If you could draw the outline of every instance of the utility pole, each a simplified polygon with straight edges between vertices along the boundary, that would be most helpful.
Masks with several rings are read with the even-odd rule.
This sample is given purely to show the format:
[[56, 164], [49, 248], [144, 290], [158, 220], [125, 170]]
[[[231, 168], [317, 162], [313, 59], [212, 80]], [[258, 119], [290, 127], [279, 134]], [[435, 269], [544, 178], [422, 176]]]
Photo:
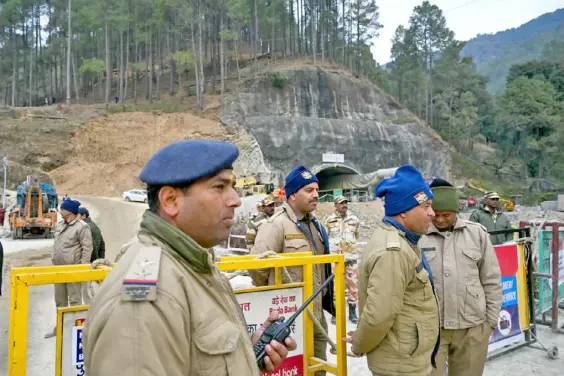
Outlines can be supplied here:
[[[3, 157], [3, 169], [4, 173], [3, 182], [3, 187], [2, 206], [5, 210], [6, 208], [6, 197], [7, 177], [8, 157]], [[1, 227], [1, 223], [0, 225]]]
[[70, 75], [71, 69], [70, 71], [71, 59], [71, 39], [72, 34], [71, 29], [71, 6], [72, 0], [68, 0], [68, 28], [67, 32], [68, 36], [67, 43], [67, 57], [66, 76], [67, 74], [66, 81], [66, 103], [68, 107], [71, 103], [70, 82]]

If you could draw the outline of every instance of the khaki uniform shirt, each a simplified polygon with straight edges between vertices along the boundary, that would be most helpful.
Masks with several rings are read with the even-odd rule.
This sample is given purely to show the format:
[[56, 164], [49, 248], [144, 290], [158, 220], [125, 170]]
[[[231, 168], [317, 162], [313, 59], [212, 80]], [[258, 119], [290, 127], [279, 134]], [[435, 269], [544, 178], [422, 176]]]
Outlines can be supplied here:
[[427, 234], [420, 239], [418, 245], [425, 254], [433, 273], [435, 288], [439, 302], [441, 326], [446, 329], [465, 329], [479, 325], [486, 321], [491, 328], [497, 325], [502, 299], [501, 273], [497, 258], [486, 229], [480, 224], [464, 220], [458, 217], [452, 231], [441, 232], [432, 224]]
[[[312, 252], [315, 256], [324, 254], [324, 250], [323, 239], [311, 221], [313, 217], [309, 215], [300, 221], [309, 229], [316, 244], [312, 244], [310, 239], [296, 224], [297, 218], [294, 212], [286, 201], [262, 226], [258, 234], [254, 245], [251, 249], [251, 254], [261, 254], [266, 251], [273, 251], [279, 253]], [[274, 269], [257, 269], [248, 271], [256, 286], [274, 285]], [[293, 282], [303, 282], [303, 266], [286, 268]], [[321, 285], [326, 278], [324, 264], [317, 264], [315, 267], [315, 288]], [[319, 294], [314, 301], [314, 311], [320, 315], [322, 311], [322, 294]], [[284, 284], [290, 282], [283, 280]]]
[[[104, 281], [89, 310], [83, 335], [86, 371], [89, 376], [119, 375], [124, 376], [224, 376], [239, 375], [260, 376], [244, 317], [228, 282], [215, 266], [211, 255], [207, 258], [212, 273], [205, 273], [195, 270], [188, 262], [177, 260], [157, 239], [141, 233], [138, 241], [129, 245], [121, 253], [120, 260]], [[124, 278], [130, 275], [130, 268], [146, 258], [136, 259], [141, 252], [160, 252], [160, 262], [155, 300], [141, 301], [123, 301]], [[140, 270], [132, 270], [141, 278], [145, 278]]]
[[358, 351], [366, 354], [369, 368], [374, 374], [392, 376], [408, 375], [413, 376], [428, 376], [432, 369], [431, 361], [432, 353], [439, 335], [439, 319], [437, 304], [427, 271], [422, 267], [420, 250], [406, 241], [405, 234], [381, 222], [362, 253], [359, 269], [359, 321], [355, 335], [354, 344]]
[[358, 218], [354, 215], [349, 213], [343, 218], [339, 213], [335, 212], [327, 216], [324, 221], [324, 224], [328, 232], [330, 247], [332, 253], [345, 253], [345, 260], [356, 259], [358, 258], [356, 243], [359, 230], [360, 222]]
[[91, 230], [87, 223], [77, 218], [67, 224], [66, 222], [62, 221], [57, 225], [54, 235], [54, 245], [52, 257], [52, 263], [55, 265], [90, 264], [93, 250], [93, 243]]

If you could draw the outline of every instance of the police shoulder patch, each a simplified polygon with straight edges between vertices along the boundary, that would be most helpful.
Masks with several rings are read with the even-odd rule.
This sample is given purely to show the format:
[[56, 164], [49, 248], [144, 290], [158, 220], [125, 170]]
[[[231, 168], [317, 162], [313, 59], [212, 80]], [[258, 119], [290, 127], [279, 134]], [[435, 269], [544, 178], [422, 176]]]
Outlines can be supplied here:
[[162, 249], [155, 245], [148, 246], [143, 244], [138, 250], [122, 282], [122, 301], [155, 301], [157, 297], [156, 293], [157, 291], [158, 278], [162, 253]]

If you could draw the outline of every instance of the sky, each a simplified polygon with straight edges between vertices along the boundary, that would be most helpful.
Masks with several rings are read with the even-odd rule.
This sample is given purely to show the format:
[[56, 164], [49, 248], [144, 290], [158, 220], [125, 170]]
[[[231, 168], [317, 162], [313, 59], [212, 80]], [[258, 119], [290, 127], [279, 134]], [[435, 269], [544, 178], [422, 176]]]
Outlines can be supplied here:
[[[564, 0], [430, 0], [430, 3], [434, 4], [443, 10], [448, 26], [455, 34], [455, 38], [459, 40], [468, 40], [479, 34], [494, 33], [519, 26], [545, 13], [551, 12], [564, 7]], [[381, 64], [387, 63], [390, 59], [391, 40], [396, 29], [400, 24], [407, 26], [414, 7], [421, 4], [424, 0], [376, 0], [380, 15], [379, 22], [384, 26], [380, 31], [380, 36], [373, 40], [374, 45], [371, 49], [376, 61]]]

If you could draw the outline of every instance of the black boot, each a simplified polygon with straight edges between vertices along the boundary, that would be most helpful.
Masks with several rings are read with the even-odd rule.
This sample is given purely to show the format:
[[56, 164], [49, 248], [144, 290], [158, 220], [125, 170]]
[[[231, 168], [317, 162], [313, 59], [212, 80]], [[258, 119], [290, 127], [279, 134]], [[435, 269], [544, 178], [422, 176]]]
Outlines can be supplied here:
[[350, 321], [355, 324], [359, 323], [358, 322], [358, 319], [356, 311], [356, 303], [351, 304], [350, 302], [349, 305], [349, 321]]

